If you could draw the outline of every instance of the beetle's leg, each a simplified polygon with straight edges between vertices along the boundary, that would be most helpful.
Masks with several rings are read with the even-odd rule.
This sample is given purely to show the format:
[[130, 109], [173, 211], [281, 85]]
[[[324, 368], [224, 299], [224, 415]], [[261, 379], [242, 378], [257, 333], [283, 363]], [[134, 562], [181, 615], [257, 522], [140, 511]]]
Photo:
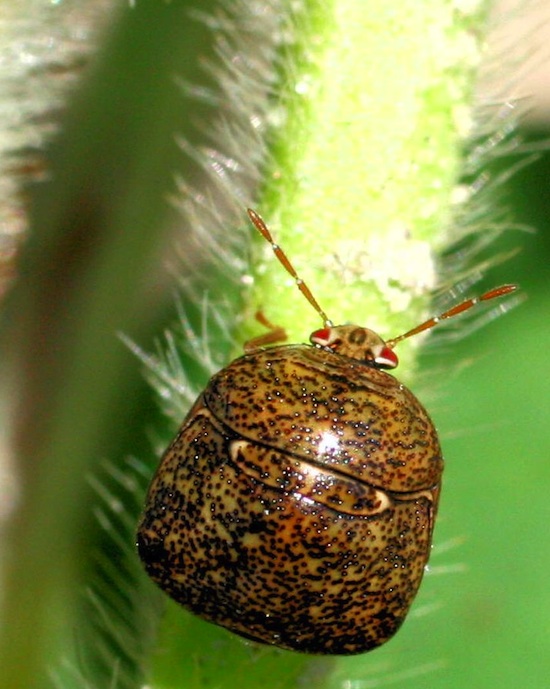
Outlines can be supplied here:
[[244, 345], [244, 349], [245, 353], [250, 353], [259, 348], [276, 343], [285, 341], [287, 337], [286, 331], [282, 327], [272, 324], [261, 311], [257, 311], [255, 315], [256, 320], [269, 330], [265, 333], [249, 340]]

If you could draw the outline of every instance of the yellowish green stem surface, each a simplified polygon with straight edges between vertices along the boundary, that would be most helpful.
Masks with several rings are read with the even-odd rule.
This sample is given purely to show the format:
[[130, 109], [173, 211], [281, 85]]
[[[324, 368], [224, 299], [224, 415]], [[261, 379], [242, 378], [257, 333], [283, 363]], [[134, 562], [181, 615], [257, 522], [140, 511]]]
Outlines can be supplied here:
[[[277, 142], [257, 208], [333, 322], [356, 322], [374, 329], [387, 339], [415, 325], [426, 311], [430, 292], [438, 285], [433, 255], [446, 241], [452, 209], [451, 200], [461, 166], [461, 145], [469, 130], [472, 83], [480, 57], [479, 39], [483, 8], [473, 3], [407, 0], [398, 4], [377, 0], [367, 3], [356, 0], [342, 0], [332, 3], [310, 3], [312, 18], [305, 27], [278, 114], [285, 122], [277, 131]], [[255, 308], [261, 308], [269, 319], [287, 330], [290, 341], [303, 341], [321, 322], [313, 310], [290, 286], [293, 281], [273, 259], [265, 245], [255, 267]]]

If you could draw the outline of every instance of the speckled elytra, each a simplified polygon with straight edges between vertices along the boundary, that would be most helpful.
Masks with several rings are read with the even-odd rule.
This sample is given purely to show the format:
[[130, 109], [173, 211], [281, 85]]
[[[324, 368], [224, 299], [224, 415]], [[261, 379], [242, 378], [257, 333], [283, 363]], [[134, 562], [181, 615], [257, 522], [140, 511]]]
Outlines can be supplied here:
[[323, 320], [323, 328], [311, 334], [309, 344], [263, 346], [285, 338], [280, 328], [247, 344], [244, 355], [213, 376], [195, 403], [163, 457], [150, 486], [137, 537], [139, 553], [150, 576], [169, 595], [194, 613], [248, 638], [287, 649], [318, 654], [355, 654], [373, 649], [392, 637], [403, 621], [419, 587], [429, 555], [444, 462], [434, 424], [416, 397], [385, 370], [398, 366], [394, 345], [482, 302], [515, 291], [515, 285], [504, 285], [463, 303], [386, 342], [369, 329], [355, 325], [333, 326], [282, 250], [274, 242], [261, 217], [249, 209], [250, 218]]

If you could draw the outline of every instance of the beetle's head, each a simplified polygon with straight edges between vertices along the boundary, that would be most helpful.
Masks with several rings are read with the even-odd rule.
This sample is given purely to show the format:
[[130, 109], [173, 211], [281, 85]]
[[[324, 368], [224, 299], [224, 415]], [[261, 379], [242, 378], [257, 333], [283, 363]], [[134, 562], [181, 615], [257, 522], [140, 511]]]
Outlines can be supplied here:
[[317, 346], [329, 349], [339, 354], [362, 362], [379, 369], [394, 369], [398, 364], [398, 359], [395, 353], [381, 337], [372, 330], [355, 325], [344, 325], [336, 326], [329, 325], [314, 332], [310, 335], [310, 342]]

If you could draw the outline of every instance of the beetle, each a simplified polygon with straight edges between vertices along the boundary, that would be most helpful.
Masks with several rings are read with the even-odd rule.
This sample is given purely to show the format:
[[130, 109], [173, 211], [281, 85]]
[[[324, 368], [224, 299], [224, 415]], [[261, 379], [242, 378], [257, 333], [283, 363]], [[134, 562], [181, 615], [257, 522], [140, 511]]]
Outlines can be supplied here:
[[310, 335], [310, 344], [264, 345], [284, 339], [284, 331], [275, 329], [245, 346], [245, 354], [214, 375], [196, 401], [162, 459], [149, 489], [137, 534], [138, 552], [149, 575], [168, 595], [196, 614], [250, 639], [287, 649], [316, 654], [354, 654], [372, 650], [392, 637], [403, 622], [418, 589], [429, 557], [441, 483], [443, 460], [436, 430], [425, 409], [412, 393], [387, 371], [398, 366], [394, 345], [482, 302], [514, 292], [516, 285], [504, 285], [461, 303], [399, 336], [385, 341], [373, 331], [356, 325], [333, 325], [257, 213], [248, 209], [249, 217], [323, 321], [323, 327]]

